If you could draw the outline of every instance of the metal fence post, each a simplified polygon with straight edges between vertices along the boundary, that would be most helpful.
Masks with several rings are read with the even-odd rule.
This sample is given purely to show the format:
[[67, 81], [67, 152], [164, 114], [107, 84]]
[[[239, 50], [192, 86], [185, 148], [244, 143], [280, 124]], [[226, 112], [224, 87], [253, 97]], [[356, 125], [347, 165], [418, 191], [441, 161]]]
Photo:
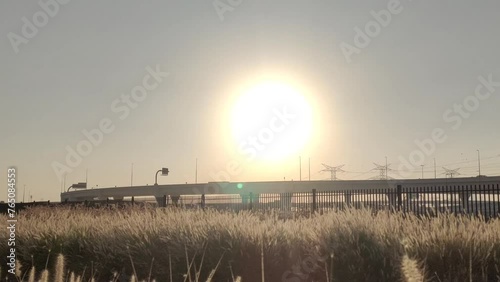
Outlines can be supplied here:
[[250, 211], [251, 209], [252, 211], [253, 205], [253, 198], [252, 200], [253, 196], [251, 191], [250, 193], [249, 206]]
[[402, 203], [402, 187], [401, 185], [397, 185], [397, 207], [398, 211], [401, 211]]
[[316, 194], [316, 189], [312, 189], [312, 212], [315, 213], [317, 209]]

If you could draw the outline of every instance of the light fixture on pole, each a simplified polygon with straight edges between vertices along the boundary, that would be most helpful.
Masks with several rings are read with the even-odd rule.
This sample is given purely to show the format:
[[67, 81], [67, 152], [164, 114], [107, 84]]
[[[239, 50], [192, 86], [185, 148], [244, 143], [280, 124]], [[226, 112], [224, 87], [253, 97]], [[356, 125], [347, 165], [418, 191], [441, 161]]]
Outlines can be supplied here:
[[169, 169], [167, 168], [163, 168], [161, 169], [156, 172], [155, 179], [155, 184], [153, 185], [158, 185], [157, 181], [158, 173], [161, 172], [162, 172], [163, 177], [164, 176], [167, 176], [169, 172]]
[[75, 184], [73, 184], [69, 187], [68, 187], [67, 191], [68, 193], [71, 188], [76, 189], [86, 189], [87, 187], [87, 183], [85, 182], [79, 182]]

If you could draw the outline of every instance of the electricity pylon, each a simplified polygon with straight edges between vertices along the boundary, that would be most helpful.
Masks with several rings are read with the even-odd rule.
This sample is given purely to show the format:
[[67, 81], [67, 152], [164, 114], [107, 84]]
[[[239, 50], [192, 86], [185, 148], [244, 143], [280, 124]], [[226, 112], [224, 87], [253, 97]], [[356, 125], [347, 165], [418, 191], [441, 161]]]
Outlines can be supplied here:
[[454, 175], [459, 175], [461, 174], [457, 171], [461, 168], [452, 169], [448, 169], [444, 167], [442, 168], [446, 171], [442, 174], [444, 174], [448, 177], [453, 178]]
[[376, 166], [376, 167], [371, 170], [374, 170], [379, 171], [379, 175], [371, 178], [369, 179], [382, 180], [393, 179], [393, 178], [388, 176], [388, 171], [393, 169], [389, 169], [390, 164], [382, 165], [380, 165], [376, 163], [373, 164]]
[[337, 172], [344, 172], [344, 170], [342, 170], [342, 167], [345, 165], [334, 166], [330, 166], [323, 163], [322, 164], [325, 168], [319, 172], [330, 172], [331, 176], [330, 180], [333, 181], [339, 180], [337, 177]]

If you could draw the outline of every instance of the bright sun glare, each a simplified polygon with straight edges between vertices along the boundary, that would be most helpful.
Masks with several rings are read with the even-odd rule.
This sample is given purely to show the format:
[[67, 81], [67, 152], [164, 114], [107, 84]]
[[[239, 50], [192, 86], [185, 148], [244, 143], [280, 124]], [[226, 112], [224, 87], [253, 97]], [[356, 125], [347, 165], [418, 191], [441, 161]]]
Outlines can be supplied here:
[[312, 128], [312, 113], [310, 105], [304, 96], [297, 88], [285, 83], [277, 82], [262, 82], [244, 91], [232, 108], [231, 127], [233, 136], [237, 144], [239, 152], [249, 160], [256, 158], [266, 160], [280, 160], [297, 155], [310, 139]]

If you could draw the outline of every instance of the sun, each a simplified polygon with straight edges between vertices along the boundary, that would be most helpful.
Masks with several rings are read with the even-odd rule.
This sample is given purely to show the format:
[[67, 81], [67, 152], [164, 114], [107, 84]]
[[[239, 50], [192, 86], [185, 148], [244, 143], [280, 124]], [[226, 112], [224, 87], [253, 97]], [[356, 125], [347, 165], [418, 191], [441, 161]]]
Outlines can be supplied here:
[[309, 140], [312, 132], [312, 112], [311, 107], [306, 98], [297, 87], [287, 83], [276, 81], [265, 81], [254, 85], [243, 91], [236, 101], [232, 108], [231, 119], [231, 131], [239, 152], [249, 160], [257, 159], [268, 160], [282, 160], [288, 157], [296, 156]]

